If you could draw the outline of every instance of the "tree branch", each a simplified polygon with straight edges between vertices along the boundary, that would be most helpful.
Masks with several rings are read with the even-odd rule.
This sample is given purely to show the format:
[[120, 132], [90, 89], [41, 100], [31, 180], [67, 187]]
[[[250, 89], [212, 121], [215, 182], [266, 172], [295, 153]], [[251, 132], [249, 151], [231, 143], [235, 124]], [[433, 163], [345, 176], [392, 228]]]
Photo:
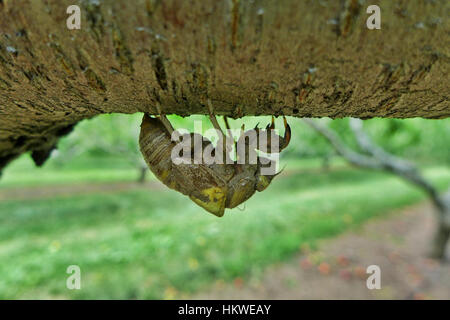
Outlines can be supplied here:
[[[333, 1], [266, 0], [250, 1], [115, 0], [93, 1], [79, 1], [82, 17], [81, 30], [68, 30], [66, 26], [66, 8], [74, 2], [70, 0], [33, 0], [0, 1], [0, 169], [22, 153], [32, 151], [45, 156], [69, 127], [82, 120], [106, 113], [157, 113], [157, 106], [166, 114], [190, 115], [209, 113], [205, 102], [212, 101], [216, 114], [238, 118], [247, 115], [288, 115], [300, 117], [410, 117], [443, 118], [450, 116], [448, 76], [450, 70], [445, 39], [449, 34], [442, 17], [447, 0], [429, 2], [409, 1], [399, 3], [388, 0], [377, 1], [383, 14], [381, 30], [367, 30], [365, 7], [357, 0]], [[407, 17], [398, 13], [407, 12]]]
[[438, 190], [434, 187], [422, 176], [414, 165], [409, 162], [394, 156], [374, 144], [363, 129], [362, 119], [351, 118], [349, 123], [358, 144], [362, 150], [363, 150], [374, 157], [384, 169], [397, 175], [400, 176], [409, 182], [419, 187], [429, 195], [433, 202], [440, 212], [445, 212], [448, 210], [447, 205], [439, 195]]
[[348, 148], [334, 132], [325, 126], [318, 123], [310, 119], [302, 119], [309, 125], [326, 139], [344, 159], [357, 166], [367, 168], [387, 171], [396, 175], [402, 178], [423, 190], [431, 198], [432, 202], [436, 209], [438, 221], [438, 229], [435, 234], [431, 255], [436, 258], [443, 259], [450, 234], [450, 188], [445, 195], [441, 196], [436, 188], [427, 181], [418, 171], [413, 164], [388, 153], [380, 147], [375, 145], [363, 129], [362, 120], [354, 118], [350, 120], [350, 125], [359, 147], [370, 156], [368, 156], [358, 153]]
[[311, 119], [307, 118], [303, 118], [302, 120], [319, 133], [332, 145], [338, 154], [354, 165], [360, 167], [374, 169], [383, 169], [379, 162], [374, 159], [358, 153], [352, 150], [346, 146], [336, 134], [325, 126]]

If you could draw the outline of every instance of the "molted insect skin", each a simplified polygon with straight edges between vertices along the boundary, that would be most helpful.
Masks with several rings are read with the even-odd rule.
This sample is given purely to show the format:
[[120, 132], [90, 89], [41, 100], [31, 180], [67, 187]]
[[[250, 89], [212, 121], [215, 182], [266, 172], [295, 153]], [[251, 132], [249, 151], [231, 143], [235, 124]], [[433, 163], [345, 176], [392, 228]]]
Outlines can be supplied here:
[[[160, 120], [144, 115], [139, 139], [140, 149], [150, 169], [160, 181], [170, 188], [178, 191], [187, 196], [201, 207], [219, 217], [223, 216], [225, 208], [233, 208], [247, 200], [257, 191], [262, 191], [268, 186], [275, 175], [260, 175], [260, 164], [215, 164], [210, 165], [204, 164], [173, 164], [171, 157], [171, 153], [176, 144], [171, 141], [171, 136]], [[212, 143], [207, 140], [203, 144], [203, 148]]]
[[141, 151], [150, 169], [160, 181], [170, 188], [178, 191], [188, 196], [195, 202], [209, 211], [221, 217], [224, 213], [227, 190], [226, 182], [210, 168], [206, 165], [200, 164], [185, 164], [175, 165], [171, 159], [171, 154], [172, 150], [175, 145], [171, 140], [170, 134], [159, 120], [145, 115], [142, 122], [139, 142]]

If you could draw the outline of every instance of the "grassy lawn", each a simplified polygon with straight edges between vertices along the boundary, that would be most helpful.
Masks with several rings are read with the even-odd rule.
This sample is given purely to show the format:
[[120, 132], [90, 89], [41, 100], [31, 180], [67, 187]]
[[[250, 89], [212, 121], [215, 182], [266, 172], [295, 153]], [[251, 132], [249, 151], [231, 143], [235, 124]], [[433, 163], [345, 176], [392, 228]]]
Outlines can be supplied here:
[[[11, 163], [4, 171], [0, 180], [0, 190], [6, 188], [28, 187], [37, 186], [66, 184], [83, 184], [87, 182], [99, 183], [108, 182], [127, 182], [136, 181], [139, 175], [138, 169], [131, 167], [129, 163], [120, 158], [108, 157], [101, 157], [95, 158], [83, 157], [80, 159], [74, 159], [70, 161], [70, 165], [59, 167], [51, 160], [46, 164], [44, 168], [36, 168], [33, 162], [29, 156], [25, 155]], [[287, 165], [287, 170], [299, 170], [320, 169], [321, 162], [313, 158], [311, 159], [287, 160], [281, 159], [280, 167]], [[340, 158], [335, 158], [330, 161], [330, 165], [335, 166], [345, 166], [346, 162]], [[150, 172], [147, 176], [147, 180], [156, 180]]]
[[[106, 157], [93, 159], [85, 157], [81, 158], [81, 160], [75, 159], [70, 162], [70, 166], [66, 165], [61, 167], [57, 166], [54, 161], [49, 161], [43, 169], [36, 168], [30, 157], [26, 155], [16, 160], [4, 170], [3, 174], [0, 181], [0, 190], [3, 188], [16, 187], [67, 184], [73, 184], [91, 182], [113, 182], [136, 181], [139, 173], [137, 169], [131, 167], [129, 163], [120, 158]], [[149, 173], [148, 177], [153, 180], [153, 176]]]
[[[245, 204], [245, 209], [229, 210], [221, 220], [203, 211], [184, 196], [166, 189], [149, 191], [141, 190], [110, 194], [95, 194], [62, 198], [20, 201], [0, 201], [0, 298], [114, 298], [118, 299], [141, 298], [182, 298], [217, 281], [231, 282], [237, 277], [243, 277], [245, 281], [260, 274], [265, 266], [288, 258], [306, 244], [312, 246], [319, 239], [335, 235], [347, 229], [356, 227], [367, 219], [385, 214], [389, 211], [424, 199], [423, 193], [394, 177], [376, 172], [341, 168], [326, 173], [308, 172], [288, 175], [275, 180], [265, 192], [256, 195]], [[133, 180], [137, 173], [125, 167], [123, 172], [111, 176], [108, 172], [118, 170], [104, 166], [99, 177], [87, 169], [85, 178], [116, 181], [126, 178]], [[38, 184], [38, 178], [10, 174], [26, 163], [18, 163], [16, 168], [6, 172], [4, 179], [0, 183], [3, 187]], [[426, 170], [426, 176], [442, 189], [448, 187], [450, 180], [450, 168], [434, 167]], [[66, 267], [74, 264], [80, 266], [82, 275], [81, 290], [66, 290]], [[67, 175], [72, 183], [82, 180], [80, 170], [71, 169]], [[49, 183], [61, 181], [60, 175], [50, 172], [41, 181]]]

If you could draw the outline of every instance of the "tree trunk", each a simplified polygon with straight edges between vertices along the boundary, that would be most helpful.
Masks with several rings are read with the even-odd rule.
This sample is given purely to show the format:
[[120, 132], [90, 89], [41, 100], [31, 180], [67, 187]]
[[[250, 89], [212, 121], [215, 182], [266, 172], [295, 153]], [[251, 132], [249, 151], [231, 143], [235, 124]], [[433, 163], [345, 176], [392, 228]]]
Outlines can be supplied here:
[[148, 171], [148, 167], [147, 166], [143, 166], [139, 168], [139, 176], [137, 182], [143, 184], [145, 181], [146, 175]]
[[441, 223], [438, 223], [437, 229], [435, 232], [434, 238], [432, 246], [431, 257], [436, 259], [443, 260], [445, 259], [446, 250], [450, 237], [450, 227], [446, 226], [445, 224], [440, 222]]
[[0, 169], [21, 153], [31, 151], [40, 164], [56, 145], [59, 137], [68, 133], [78, 121], [105, 113], [127, 113], [144, 112], [155, 114], [159, 107], [164, 113], [184, 115], [207, 114], [206, 101], [211, 101], [217, 114], [239, 117], [247, 115], [289, 115], [301, 117], [410, 117], [443, 118], [450, 115], [448, 76], [449, 72], [447, 0], [425, 1], [371, 1], [381, 7], [381, 30], [369, 30], [366, 26], [368, 4], [355, 0], [328, 0], [315, 1], [284, 0], [272, 1], [208, 0], [196, 1], [174, 0], [129, 0], [79, 1], [82, 19], [80, 30], [68, 30], [66, 8], [75, 2], [71, 0], [0, 0]]
[[375, 145], [363, 129], [361, 119], [350, 119], [350, 125], [356, 141], [359, 147], [364, 153], [357, 152], [351, 149], [344, 144], [340, 137], [327, 127], [309, 119], [302, 120], [309, 125], [326, 139], [333, 146], [337, 153], [353, 165], [360, 167], [386, 171], [396, 175], [408, 182], [423, 190], [429, 197], [437, 214], [437, 229], [435, 233], [430, 255], [441, 260], [445, 260], [446, 249], [450, 234], [450, 190], [441, 195], [435, 187], [419, 173], [413, 164], [390, 154], [385, 151], [379, 146]]
[[435, 258], [443, 260], [445, 259], [446, 251], [450, 238], [450, 188], [446, 193], [439, 198], [440, 204], [435, 202], [435, 206], [437, 211], [437, 218], [438, 222], [436, 231], [431, 252], [431, 256]]

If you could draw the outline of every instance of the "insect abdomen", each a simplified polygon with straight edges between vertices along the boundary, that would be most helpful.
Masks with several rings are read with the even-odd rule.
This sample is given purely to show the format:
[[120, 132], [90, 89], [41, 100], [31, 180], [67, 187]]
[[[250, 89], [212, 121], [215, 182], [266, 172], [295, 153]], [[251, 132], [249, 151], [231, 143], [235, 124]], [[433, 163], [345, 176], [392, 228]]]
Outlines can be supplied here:
[[173, 189], [175, 188], [174, 182], [172, 176], [172, 167], [171, 154], [173, 147], [171, 140], [163, 125], [158, 120], [145, 115], [141, 125], [141, 130], [139, 140], [140, 149], [150, 169], [164, 184]]

